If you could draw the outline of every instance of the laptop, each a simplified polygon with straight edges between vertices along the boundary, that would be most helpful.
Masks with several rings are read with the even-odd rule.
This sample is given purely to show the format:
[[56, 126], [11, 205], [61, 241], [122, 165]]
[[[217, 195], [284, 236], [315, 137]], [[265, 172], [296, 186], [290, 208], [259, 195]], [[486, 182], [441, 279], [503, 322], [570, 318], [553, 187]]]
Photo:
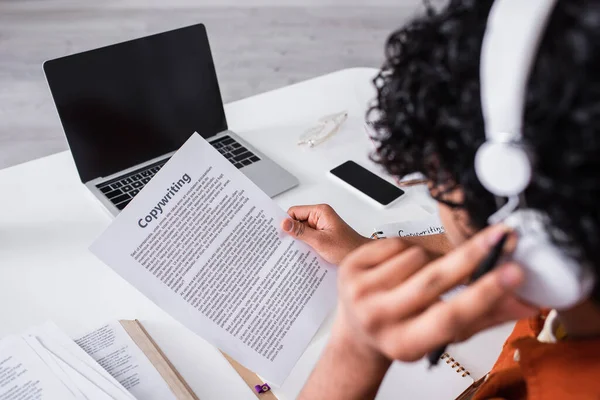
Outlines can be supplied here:
[[213, 145], [217, 150], [267, 194], [272, 197], [298, 185], [298, 180], [287, 171], [228, 129], [221, 95], [206, 30], [203, 24], [190, 26], [47, 61], [44, 64], [44, 72], [78, 172], [81, 180], [115, 217], [152, 178], [168, 160], [171, 155], [182, 146], [192, 133], [197, 132]]

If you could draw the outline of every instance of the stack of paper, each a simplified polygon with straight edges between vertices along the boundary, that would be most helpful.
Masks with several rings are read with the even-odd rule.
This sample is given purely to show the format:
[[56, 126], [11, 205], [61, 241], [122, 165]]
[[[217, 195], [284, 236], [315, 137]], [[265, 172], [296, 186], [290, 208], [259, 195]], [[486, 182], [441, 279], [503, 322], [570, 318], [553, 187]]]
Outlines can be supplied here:
[[125, 400], [136, 399], [126, 389], [55, 325], [51, 323], [34, 328], [21, 335], [13, 335], [0, 340], [0, 400], [65, 399], [110, 399]]
[[98, 400], [108, 399], [115, 400], [127, 399], [162, 400], [198, 400], [198, 398], [148, 334], [138, 320], [120, 320], [110, 322], [73, 340], [52, 323], [33, 328], [21, 335], [13, 335], [0, 340], [0, 400], [35, 400], [52, 399], [69, 400], [73, 399]]

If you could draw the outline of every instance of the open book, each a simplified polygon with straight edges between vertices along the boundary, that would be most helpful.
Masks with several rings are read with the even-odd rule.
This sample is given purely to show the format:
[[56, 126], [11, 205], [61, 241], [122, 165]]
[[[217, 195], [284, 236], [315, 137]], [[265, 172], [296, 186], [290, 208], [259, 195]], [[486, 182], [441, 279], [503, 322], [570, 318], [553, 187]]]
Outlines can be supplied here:
[[249, 369], [261, 375], [271, 384], [282, 384], [325, 318], [334, 307], [336, 299], [336, 272], [334, 267], [323, 260], [307, 245], [285, 234], [279, 224], [288, 216], [281, 208], [198, 134], [194, 134], [120, 214], [104, 233], [91, 245], [92, 252], [149, 298], [191, 330]]
[[198, 399], [138, 321], [114, 321], [76, 339], [71, 339], [51, 322], [32, 328], [20, 335], [12, 335], [0, 340], [0, 400], [26, 400], [49, 399], [74, 400], [129, 400], [133, 399], [156, 400], [194, 400]]

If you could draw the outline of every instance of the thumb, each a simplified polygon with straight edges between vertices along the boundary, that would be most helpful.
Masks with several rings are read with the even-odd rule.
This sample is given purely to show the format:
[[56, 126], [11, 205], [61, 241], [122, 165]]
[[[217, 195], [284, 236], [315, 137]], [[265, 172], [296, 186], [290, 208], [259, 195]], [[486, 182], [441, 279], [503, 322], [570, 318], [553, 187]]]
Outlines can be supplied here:
[[305, 224], [303, 222], [290, 219], [287, 219], [282, 222], [282, 229], [287, 233], [294, 237], [299, 239], [313, 247], [318, 243], [317, 236], [318, 236], [318, 232]]

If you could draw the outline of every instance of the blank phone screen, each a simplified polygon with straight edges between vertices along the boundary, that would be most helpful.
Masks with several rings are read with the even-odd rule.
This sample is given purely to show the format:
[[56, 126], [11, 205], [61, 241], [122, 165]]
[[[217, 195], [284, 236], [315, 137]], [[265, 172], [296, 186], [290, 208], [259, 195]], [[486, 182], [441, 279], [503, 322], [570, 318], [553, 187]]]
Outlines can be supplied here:
[[348, 161], [330, 171], [332, 174], [384, 206], [389, 204], [404, 194], [404, 191], [383, 179], [352, 161]]

